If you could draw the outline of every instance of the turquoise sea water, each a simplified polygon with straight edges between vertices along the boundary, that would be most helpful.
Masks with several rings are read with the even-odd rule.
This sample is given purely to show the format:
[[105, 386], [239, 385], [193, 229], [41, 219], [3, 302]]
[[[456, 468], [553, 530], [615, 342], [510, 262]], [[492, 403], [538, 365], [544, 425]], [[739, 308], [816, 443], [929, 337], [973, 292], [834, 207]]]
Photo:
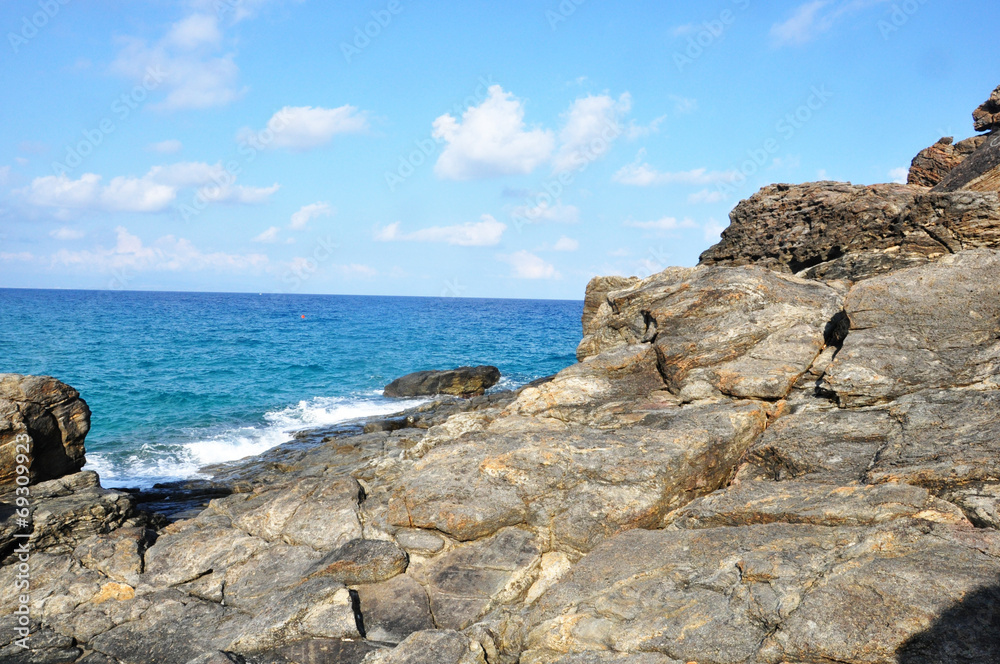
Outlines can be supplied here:
[[92, 428], [87, 440], [88, 468], [99, 471], [106, 486], [148, 486], [158, 481], [194, 477], [203, 465], [253, 455], [285, 441], [297, 430], [392, 412], [416, 403], [382, 398], [381, 389], [394, 378], [413, 371], [473, 364], [495, 364], [505, 375], [499, 388], [515, 387], [571, 365], [579, 338], [582, 302], [435, 298], [29, 290], [0, 289], [0, 372], [52, 375], [78, 389], [92, 410]]

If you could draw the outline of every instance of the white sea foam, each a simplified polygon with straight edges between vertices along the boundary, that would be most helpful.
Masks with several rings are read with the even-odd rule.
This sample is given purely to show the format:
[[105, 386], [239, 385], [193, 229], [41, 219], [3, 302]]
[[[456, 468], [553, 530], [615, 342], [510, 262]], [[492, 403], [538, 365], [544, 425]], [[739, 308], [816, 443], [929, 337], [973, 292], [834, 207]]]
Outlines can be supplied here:
[[105, 482], [117, 486], [150, 486], [156, 482], [204, 477], [199, 471], [205, 466], [236, 460], [259, 454], [290, 440], [292, 433], [306, 429], [335, 425], [352, 421], [392, 414], [422, 404], [424, 400], [388, 400], [374, 393], [356, 398], [334, 397], [316, 397], [263, 415], [266, 424], [259, 426], [248, 426], [224, 430], [216, 433], [192, 431], [192, 441], [173, 444], [143, 444], [126, 457], [97, 452], [88, 454], [87, 470], [96, 470]]

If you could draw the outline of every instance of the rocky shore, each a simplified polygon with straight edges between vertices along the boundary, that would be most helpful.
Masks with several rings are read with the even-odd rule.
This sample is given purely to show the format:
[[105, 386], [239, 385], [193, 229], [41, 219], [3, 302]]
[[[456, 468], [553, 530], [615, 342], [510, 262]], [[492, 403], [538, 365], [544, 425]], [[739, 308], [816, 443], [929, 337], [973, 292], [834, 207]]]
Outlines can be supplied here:
[[[987, 663], [1000, 661], [1000, 204], [994, 141], [1000, 110], [1000, 88], [976, 114], [976, 130], [994, 132], [959, 144], [944, 140], [917, 155], [908, 185], [859, 186], [832, 182], [770, 186], [736, 206], [728, 228], [695, 268], [671, 268], [645, 279], [600, 276], [587, 287], [578, 365], [517, 391], [443, 400], [383, 421], [301, 434], [297, 440], [254, 459], [216, 469], [213, 481], [181, 490], [169, 519], [142, 509], [147, 497], [102, 488], [95, 474], [79, 471], [90, 414], [79, 394], [54, 379], [6, 375], [0, 378], [0, 509], [0, 662], [115, 664], [424, 664], [768, 664]], [[17, 524], [17, 435], [32, 437], [30, 531]], [[19, 546], [30, 548], [30, 589], [19, 589]], [[19, 647], [17, 627], [30, 628], [29, 651]]]

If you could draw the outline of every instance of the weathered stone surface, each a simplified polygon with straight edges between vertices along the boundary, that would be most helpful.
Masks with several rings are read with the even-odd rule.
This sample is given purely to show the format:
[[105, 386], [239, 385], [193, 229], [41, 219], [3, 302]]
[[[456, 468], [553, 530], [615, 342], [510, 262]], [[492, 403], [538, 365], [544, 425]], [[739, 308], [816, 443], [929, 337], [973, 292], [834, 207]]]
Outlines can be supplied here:
[[858, 283], [849, 293], [844, 306], [852, 327], [842, 349], [822, 380], [824, 388], [835, 394], [842, 406], [869, 405], [890, 400], [923, 389], [953, 386], [996, 389], [1000, 363], [1000, 343], [996, 334], [1000, 321], [1000, 287], [994, 278], [1000, 265], [1000, 251], [975, 250], [948, 257], [935, 264], [913, 268]]
[[938, 184], [953, 170], [980, 147], [985, 140], [984, 136], [978, 136], [955, 143], [953, 137], [944, 137], [932, 146], [921, 151], [912, 161], [908, 176], [908, 184], [926, 187], [933, 187]]
[[1000, 128], [1000, 87], [997, 87], [991, 94], [988, 100], [985, 102], [973, 112], [974, 126], [975, 130], [981, 132], [990, 131]]
[[738, 459], [763, 430], [767, 419], [767, 409], [756, 402], [669, 408], [640, 414], [638, 424], [608, 431], [577, 426], [556, 430], [470, 437], [456, 444], [438, 447], [418, 462], [402, 479], [389, 519], [397, 526], [437, 529], [463, 541], [482, 538], [506, 526], [528, 524], [550, 530], [554, 539], [568, 548], [585, 552], [605, 538], [624, 529], [656, 525], [667, 512], [719, 487], [727, 480]]
[[811, 278], [858, 280], [926, 262], [954, 252], [980, 247], [1000, 247], [1000, 204], [995, 194], [974, 192], [930, 193], [918, 188], [892, 184], [861, 186], [831, 182], [819, 182], [800, 185], [770, 185], [736, 207], [731, 214], [731, 225], [722, 233], [722, 241], [702, 254], [701, 265], [758, 265]]
[[981, 192], [995, 192], [1000, 191], [1000, 131], [996, 131], [984, 137], [979, 148], [958, 165], [938, 184], [934, 187], [933, 192], [951, 192], [963, 190]]
[[82, 541], [73, 551], [73, 555], [83, 566], [97, 571], [111, 578], [134, 586], [138, 584], [140, 575], [144, 570], [144, 552], [155, 539], [155, 532], [144, 526], [118, 528], [108, 533], [96, 534]]
[[412, 633], [435, 628], [427, 595], [422, 586], [407, 575], [399, 575], [387, 581], [374, 584], [361, 586], [357, 589], [358, 599], [358, 608], [362, 616], [366, 639], [387, 643], [400, 643]]
[[783, 482], [763, 481], [743, 482], [694, 501], [669, 517], [671, 525], [682, 528], [702, 528], [777, 523], [804, 524], [823, 526], [868, 526], [905, 518], [917, 518], [940, 523], [968, 524], [962, 511], [954, 505], [934, 497], [928, 490], [904, 484], [856, 485], [836, 487], [822, 484], [792, 480]]
[[384, 390], [384, 395], [388, 397], [408, 397], [431, 396], [444, 394], [467, 398], [482, 395], [488, 389], [500, 381], [500, 370], [493, 366], [478, 366], [476, 367], [462, 367], [453, 370], [437, 371], [422, 371], [406, 375], [391, 382]]
[[[899, 647], [926, 629], [935, 616], [996, 578], [1000, 563], [995, 554], [983, 555], [980, 550], [997, 552], [998, 535], [956, 526], [900, 521], [873, 529], [818, 527], [781, 524], [688, 531], [630, 531], [608, 541], [586, 557], [530, 610], [527, 662], [553, 662], [565, 654], [589, 651], [609, 653], [659, 653], [680, 661], [718, 662], [889, 662]], [[968, 625], [970, 640], [989, 638], [992, 624]]]
[[481, 645], [458, 632], [443, 630], [431, 630], [416, 633], [412, 635], [394, 649], [371, 654], [364, 660], [364, 664], [487, 664]]
[[532, 532], [519, 528], [507, 528], [488, 538], [456, 548], [428, 565], [412, 572], [413, 577], [425, 587], [436, 624], [445, 629], [464, 629], [481, 618], [495, 606], [511, 603], [523, 598], [534, 581], [542, 553], [536, 537]]
[[[33, 483], [54, 479], [79, 471], [85, 463], [84, 439], [90, 428], [90, 411], [76, 390], [51, 377], [27, 376], [16, 374], [0, 374], [0, 493], [13, 489], [18, 465], [28, 465]], [[29, 464], [21, 464], [17, 455], [25, 450], [17, 445], [26, 441], [17, 438], [21, 433], [30, 437]]]
[[582, 324], [583, 336], [590, 336], [598, 329], [594, 322], [602, 306], [607, 306], [608, 293], [631, 287], [637, 284], [641, 280], [635, 277], [607, 276], [601, 276], [591, 279], [586, 288], [582, 318]]
[[315, 566], [312, 576], [327, 576], [335, 579], [346, 585], [357, 585], [384, 581], [405, 572], [408, 562], [407, 553], [391, 542], [380, 540], [356, 539], [348, 542], [320, 559]]
[[730, 396], [772, 399], [782, 398], [822, 351], [831, 322], [841, 308], [839, 293], [823, 284], [788, 277], [757, 267], [669, 269], [628, 289], [613, 293], [599, 323], [599, 331], [583, 342], [594, 351], [602, 352], [628, 344], [651, 343], [657, 351], [658, 367], [670, 391], [687, 398], [703, 398], [722, 393]]

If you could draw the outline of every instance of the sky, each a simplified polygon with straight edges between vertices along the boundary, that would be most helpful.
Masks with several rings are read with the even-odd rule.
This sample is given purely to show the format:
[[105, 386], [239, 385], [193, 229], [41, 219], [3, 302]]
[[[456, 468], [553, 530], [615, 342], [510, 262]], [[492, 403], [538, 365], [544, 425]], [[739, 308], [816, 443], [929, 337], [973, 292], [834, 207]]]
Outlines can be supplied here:
[[691, 266], [718, 237], [734, 205], [769, 183], [837, 180], [863, 184], [904, 180], [912, 156], [942, 136], [973, 136], [971, 113], [1000, 82], [1000, 54], [994, 46], [1000, 5], [962, 0], [712, 0], [695, 2], [579, 0], [458, 1], [367, 0], [347, 3], [306, 0], [5, 0], [0, 8], [0, 101], [0, 287], [263, 292], [580, 299], [590, 277], [611, 274], [647, 276], [672, 265]]

